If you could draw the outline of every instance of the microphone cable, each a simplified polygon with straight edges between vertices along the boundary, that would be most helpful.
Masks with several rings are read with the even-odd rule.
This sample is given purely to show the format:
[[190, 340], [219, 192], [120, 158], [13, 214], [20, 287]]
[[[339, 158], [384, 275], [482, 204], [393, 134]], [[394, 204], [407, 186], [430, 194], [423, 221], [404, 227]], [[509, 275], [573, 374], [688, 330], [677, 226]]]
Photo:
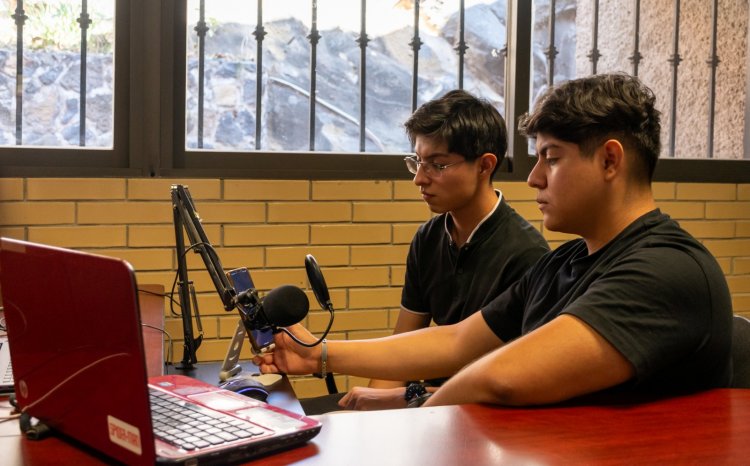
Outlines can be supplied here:
[[[327, 326], [322, 336], [312, 343], [306, 343], [301, 340], [292, 333], [285, 327], [276, 325], [269, 319], [263, 304], [265, 300], [271, 292], [284, 287], [279, 287], [269, 292], [261, 299], [257, 298], [257, 293], [255, 289], [250, 290], [246, 290], [236, 296], [240, 299], [236, 299], [234, 304], [236, 309], [242, 317], [246, 315], [244, 308], [245, 305], [240, 300], [242, 295], [250, 295], [255, 297], [257, 308], [257, 312], [260, 314], [263, 321], [267, 322], [274, 333], [282, 332], [287, 334], [290, 338], [298, 344], [305, 347], [311, 348], [320, 344], [328, 336], [334, 320], [334, 310], [332, 305], [329, 301], [324, 308], [330, 313], [330, 318]], [[303, 291], [296, 286], [288, 285], [295, 289], [304, 297]]]
[[[170, 301], [170, 309], [172, 308], [172, 304], [176, 305], [179, 307], [181, 307], [180, 303], [173, 297], [173, 292], [167, 293], [160, 293], [140, 288], [139, 287], [137, 292], [151, 295], [169, 299]], [[169, 311], [173, 311], [172, 309]]]
[[164, 364], [166, 366], [170, 366], [173, 364], [172, 357], [172, 338], [170, 334], [164, 329], [159, 327], [144, 323], [141, 323], [142, 326], [153, 329], [160, 332], [167, 338], [167, 342], [168, 346], [166, 352], [167, 352], [166, 357]]
[[[179, 271], [176, 271], [169, 295], [170, 301], [170, 312], [173, 317], [181, 317], [181, 315], [174, 310], [175, 303], [179, 308], [181, 305], [174, 297], [179, 276]], [[188, 252], [200, 247], [205, 247], [207, 253], [211, 254], [214, 259], [218, 261], [218, 255], [212, 245], [207, 242], [198, 242], [193, 244], [192, 244], [181, 253], [181, 257], [186, 256]]]
[[326, 309], [330, 313], [330, 317], [329, 322], [322, 336], [318, 340], [313, 343], [306, 343], [302, 341], [286, 328], [282, 327], [275, 329], [275, 333], [280, 331], [285, 333], [294, 341], [298, 344], [305, 347], [311, 348], [320, 344], [327, 336], [332, 326], [334, 319], [334, 313], [333, 306], [329, 305]]

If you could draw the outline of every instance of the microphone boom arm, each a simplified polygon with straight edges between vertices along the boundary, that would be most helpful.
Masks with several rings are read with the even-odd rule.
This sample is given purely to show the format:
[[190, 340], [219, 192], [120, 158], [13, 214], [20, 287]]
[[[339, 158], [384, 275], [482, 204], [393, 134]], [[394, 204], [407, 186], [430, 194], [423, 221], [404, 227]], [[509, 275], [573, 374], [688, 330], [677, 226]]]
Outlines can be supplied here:
[[[172, 185], [171, 190], [177, 259], [177, 273], [179, 280], [179, 292], [184, 340], [183, 353], [180, 369], [190, 370], [197, 361], [196, 352], [202, 342], [203, 334], [197, 302], [194, 298], [194, 289], [192, 283], [189, 279], [186, 255], [189, 250], [199, 253], [219, 295], [225, 310], [230, 311], [235, 308], [235, 300], [236, 292], [225, 275], [218, 256], [208, 240], [192, 201], [188, 188], [182, 185]], [[200, 336], [194, 337], [192, 321], [193, 309]], [[190, 245], [186, 247], [185, 235]]]
[[235, 297], [237, 293], [225, 274], [219, 258], [209, 241], [202, 226], [200, 218], [195, 209], [188, 188], [181, 185], [173, 185], [171, 190], [173, 206], [175, 212], [176, 228], [178, 221], [183, 226], [193, 248], [201, 257], [208, 273], [218, 293], [226, 311], [234, 310], [236, 304]]
[[[225, 273], [217, 254], [207, 238], [187, 187], [182, 185], [172, 185], [171, 189], [178, 267], [179, 291], [184, 338], [184, 352], [180, 368], [190, 370], [197, 361], [196, 352], [202, 341], [203, 335], [197, 303], [194, 298], [194, 290], [188, 276], [186, 253], [192, 250], [200, 255], [210, 277], [226, 311], [238, 309], [240, 317], [240, 321], [222, 369], [224, 371], [234, 371], [242, 341], [240, 326], [244, 326], [248, 339], [253, 328], [254, 316], [250, 314], [250, 308], [264, 314], [256, 289], [244, 289], [239, 294]], [[283, 331], [299, 344], [308, 347], [316, 346], [328, 335], [333, 323], [334, 311], [323, 276], [314, 257], [308, 254], [305, 261], [308, 277], [316, 297], [321, 307], [330, 313], [329, 323], [324, 333], [316, 342], [309, 344], [302, 342], [284, 327], [274, 327], [274, 332]], [[196, 321], [200, 334], [196, 339], [192, 330], [192, 307], [195, 311]], [[185, 234], [190, 244], [187, 248], [185, 241]]]

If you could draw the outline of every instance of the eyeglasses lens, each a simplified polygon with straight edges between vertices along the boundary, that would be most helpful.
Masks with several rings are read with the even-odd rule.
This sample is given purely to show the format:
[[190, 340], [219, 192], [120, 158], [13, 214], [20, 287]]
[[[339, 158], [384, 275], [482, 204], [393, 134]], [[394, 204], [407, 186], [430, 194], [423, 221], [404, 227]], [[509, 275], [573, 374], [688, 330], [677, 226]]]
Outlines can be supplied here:
[[413, 174], [417, 174], [419, 168], [421, 167], [424, 175], [432, 177], [439, 176], [441, 172], [435, 165], [429, 162], [421, 162], [417, 161], [415, 157], [407, 157], [404, 159], [408, 170]]

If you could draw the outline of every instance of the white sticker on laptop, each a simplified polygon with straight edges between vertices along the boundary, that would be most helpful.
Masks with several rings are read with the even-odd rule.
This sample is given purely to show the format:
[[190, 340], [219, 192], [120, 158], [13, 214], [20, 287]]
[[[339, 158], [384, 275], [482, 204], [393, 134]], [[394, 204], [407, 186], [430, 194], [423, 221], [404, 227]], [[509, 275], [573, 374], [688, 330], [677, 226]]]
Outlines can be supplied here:
[[140, 432], [138, 428], [114, 417], [110, 415], [107, 416], [108, 423], [109, 437], [112, 442], [138, 455], [142, 455]]

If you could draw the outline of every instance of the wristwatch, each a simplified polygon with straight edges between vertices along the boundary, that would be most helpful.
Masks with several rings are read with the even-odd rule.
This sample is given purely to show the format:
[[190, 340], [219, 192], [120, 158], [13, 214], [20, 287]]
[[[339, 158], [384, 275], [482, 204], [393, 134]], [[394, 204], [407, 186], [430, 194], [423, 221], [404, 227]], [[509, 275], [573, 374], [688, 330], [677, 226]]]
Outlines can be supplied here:
[[404, 397], [407, 403], [407, 407], [412, 408], [421, 406], [433, 393], [427, 391], [425, 385], [422, 383], [416, 382], [412, 382], [407, 386]]

